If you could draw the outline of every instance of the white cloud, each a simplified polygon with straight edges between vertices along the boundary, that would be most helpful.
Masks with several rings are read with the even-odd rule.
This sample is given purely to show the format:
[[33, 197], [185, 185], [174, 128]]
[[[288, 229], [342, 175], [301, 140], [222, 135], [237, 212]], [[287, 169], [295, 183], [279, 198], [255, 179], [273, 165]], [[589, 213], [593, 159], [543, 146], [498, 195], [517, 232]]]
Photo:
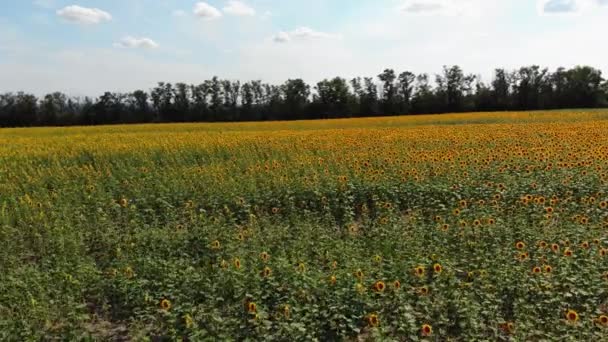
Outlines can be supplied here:
[[84, 24], [98, 24], [103, 22], [112, 20], [112, 16], [109, 13], [97, 8], [89, 8], [83, 7], [76, 5], [71, 5], [57, 11], [56, 14], [64, 19], [68, 21]]
[[397, 9], [402, 13], [417, 16], [478, 16], [483, 14], [483, 10], [488, 4], [494, 2], [490, 0], [405, 0]]
[[288, 32], [281, 31], [273, 37], [273, 41], [280, 43], [286, 43], [292, 41], [307, 41], [311, 40], [334, 39], [340, 39], [341, 35], [323, 32], [314, 30], [308, 27], [300, 27], [292, 31]]
[[130, 36], [126, 36], [118, 43], [114, 44], [115, 47], [130, 48], [142, 48], [151, 49], [158, 48], [159, 44], [152, 39], [143, 37], [139, 38]]
[[195, 4], [193, 11], [195, 15], [200, 17], [206, 20], [211, 20], [216, 19], [222, 16], [221, 12], [216, 8], [204, 2], [199, 2]]
[[184, 17], [188, 14], [185, 11], [181, 10], [174, 10], [172, 13], [173, 16], [176, 17]]
[[257, 12], [253, 8], [242, 2], [240, 1], [233, 0], [229, 1], [227, 6], [223, 8], [223, 11], [228, 14], [238, 16], [255, 16]]
[[285, 43], [290, 41], [290, 37], [288, 33], [286, 32], [281, 31], [273, 37], [273, 40], [276, 42], [281, 43]]
[[570, 13], [579, 12], [580, 8], [578, 1], [574, 0], [544, 0], [541, 7], [542, 13], [549, 14], [557, 14]]

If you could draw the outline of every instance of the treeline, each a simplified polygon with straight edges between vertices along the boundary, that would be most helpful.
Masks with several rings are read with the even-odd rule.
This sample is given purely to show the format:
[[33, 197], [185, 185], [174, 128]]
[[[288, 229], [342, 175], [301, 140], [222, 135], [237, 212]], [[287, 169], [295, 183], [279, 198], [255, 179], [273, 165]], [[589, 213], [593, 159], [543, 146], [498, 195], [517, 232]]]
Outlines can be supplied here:
[[559, 68], [553, 72], [538, 66], [526, 66], [513, 71], [496, 68], [491, 83], [485, 83], [476, 75], [464, 73], [460, 66], [444, 67], [442, 72], [431, 77], [427, 74], [416, 74], [407, 71], [398, 73], [389, 68], [376, 77], [355, 78], [350, 80], [338, 77], [321, 81], [312, 87], [301, 79], [290, 79], [280, 86], [254, 81], [245, 83], [214, 78], [195, 85], [180, 83], [174, 84], [162, 82], [149, 91], [139, 90], [129, 93], [107, 92], [97, 98], [75, 98], [59, 92], [49, 94], [41, 98], [23, 92], [0, 94], [0, 127], [63, 125], [88, 125], [125, 123], [242, 121], [333, 118], [475, 111], [527, 110], [571, 108], [594, 108], [608, 106], [608, 84], [603, 78], [600, 70], [587, 66], [578, 66], [571, 69]]

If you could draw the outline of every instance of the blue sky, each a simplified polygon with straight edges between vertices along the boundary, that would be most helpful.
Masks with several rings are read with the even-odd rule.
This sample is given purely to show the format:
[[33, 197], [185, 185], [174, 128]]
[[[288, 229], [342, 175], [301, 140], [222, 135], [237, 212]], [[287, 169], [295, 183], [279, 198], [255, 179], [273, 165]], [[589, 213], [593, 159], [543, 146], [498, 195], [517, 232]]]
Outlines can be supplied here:
[[22, 90], [39, 94], [57, 90], [76, 95], [96, 96], [106, 90], [121, 91], [150, 88], [158, 81], [197, 83], [214, 75], [225, 78], [245, 80], [258, 79], [269, 82], [282, 82], [286, 79], [300, 77], [311, 83], [338, 75], [346, 77], [378, 75], [384, 68], [432, 73], [440, 71], [443, 64], [459, 64], [468, 72], [479, 74], [488, 82], [494, 67], [512, 68], [529, 64], [539, 64], [550, 67], [590, 64], [608, 72], [608, 48], [603, 33], [608, 15], [608, 0], [245, 0], [241, 1], [209, 0], [204, 2], [185, 0], [4, 0], [0, 2], [0, 92]]

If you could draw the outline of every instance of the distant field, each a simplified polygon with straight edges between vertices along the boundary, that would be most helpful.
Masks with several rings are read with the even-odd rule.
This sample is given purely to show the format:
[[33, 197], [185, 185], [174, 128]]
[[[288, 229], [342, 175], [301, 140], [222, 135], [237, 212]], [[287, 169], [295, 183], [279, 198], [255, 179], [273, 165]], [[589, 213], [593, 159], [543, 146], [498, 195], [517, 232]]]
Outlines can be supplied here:
[[145, 337], [198, 340], [263, 339], [286, 340], [387, 339], [408, 340], [575, 340], [598, 341], [608, 338], [608, 180], [608, 110], [482, 113], [310, 121], [220, 124], [171, 124], [58, 128], [0, 129], [0, 340], [81, 339], [141, 339]]

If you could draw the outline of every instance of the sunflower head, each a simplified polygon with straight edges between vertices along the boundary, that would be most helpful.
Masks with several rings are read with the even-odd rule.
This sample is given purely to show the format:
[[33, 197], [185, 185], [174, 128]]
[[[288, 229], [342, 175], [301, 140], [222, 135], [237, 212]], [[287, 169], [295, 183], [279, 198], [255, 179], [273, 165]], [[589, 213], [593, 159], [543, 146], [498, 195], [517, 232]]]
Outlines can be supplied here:
[[428, 324], [423, 324], [421, 328], [421, 335], [425, 337], [431, 336], [432, 334], [432, 326]]
[[568, 322], [575, 323], [579, 320], [579, 314], [574, 310], [570, 309], [566, 311], [565, 315]]
[[414, 270], [414, 274], [419, 277], [420, 277], [424, 276], [425, 272], [425, 270], [424, 266], [416, 266]]
[[564, 256], [568, 257], [572, 257], [573, 255], [573, 253], [571, 249], [567, 248], [564, 251]]
[[373, 287], [374, 291], [378, 292], [382, 292], [384, 291], [386, 286], [384, 282], [382, 281], [378, 281], [374, 283]]
[[545, 265], [544, 268], [545, 273], [552, 273], [553, 269], [552, 266], [548, 265]]
[[525, 243], [522, 241], [517, 241], [515, 245], [516, 249], [521, 250], [525, 248]]
[[272, 272], [271, 268], [270, 268], [267, 266], [261, 271], [260, 275], [264, 278], [266, 278], [270, 276]]
[[160, 306], [162, 310], [166, 311], [170, 310], [171, 306], [171, 302], [167, 299], [162, 299], [160, 303]]
[[606, 315], [600, 315], [597, 320], [602, 326], [608, 326], [608, 316]]
[[535, 266], [537, 267], [533, 267], [532, 272], [532, 273], [536, 274], [540, 274], [542, 272], [541, 267]]
[[218, 240], [214, 240], [211, 244], [211, 249], [215, 250], [219, 250], [221, 246], [220, 241]]
[[417, 291], [419, 295], [424, 296], [428, 295], [429, 291], [429, 288], [426, 286], [425, 286], [418, 288], [418, 291]]
[[559, 252], [560, 248], [559, 244], [555, 243], [551, 244], [551, 250], [556, 253]]
[[373, 257], [373, 261], [377, 263], [378, 263], [382, 262], [382, 257], [380, 255], [376, 255]]
[[393, 283], [393, 287], [397, 290], [400, 289], [401, 285], [401, 282], [399, 280], [395, 280]]
[[270, 255], [265, 251], [261, 253], [260, 252], [260, 257], [263, 262], [268, 262], [268, 261], [270, 257]]
[[236, 269], [240, 269], [241, 267], [241, 262], [239, 258], [234, 258], [233, 263], [233, 264]]
[[433, 266], [433, 268], [434, 272], [438, 274], [442, 272], [442, 265], [438, 263], [435, 263]]
[[183, 317], [185, 327], [188, 329], [190, 329], [194, 326], [194, 322], [193, 319], [190, 314], [185, 314]]
[[364, 274], [362, 270], [358, 270], [354, 272], [354, 276], [361, 281], [364, 276]]
[[584, 249], [588, 249], [590, 246], [589, 242], [587, 241], [585, 241], [581, 243], [581, 247]]
[[332, 275], [331, 277], [330, 275], [329, 282], [331, 285], [335, 285], [337, 283], [337, 279], [335, 275]]
[[377, 314], [369, 314], [366, 318], [367, 322], [370, 327], [376, 327], [380, 324], [379, 319]]
[[257, 311], [257, 304], [255, 302], [251, 301], [249, 301], [248, 303], [247, 301], [246, 308], [247, 312], [251, 314], [255, 314]]

